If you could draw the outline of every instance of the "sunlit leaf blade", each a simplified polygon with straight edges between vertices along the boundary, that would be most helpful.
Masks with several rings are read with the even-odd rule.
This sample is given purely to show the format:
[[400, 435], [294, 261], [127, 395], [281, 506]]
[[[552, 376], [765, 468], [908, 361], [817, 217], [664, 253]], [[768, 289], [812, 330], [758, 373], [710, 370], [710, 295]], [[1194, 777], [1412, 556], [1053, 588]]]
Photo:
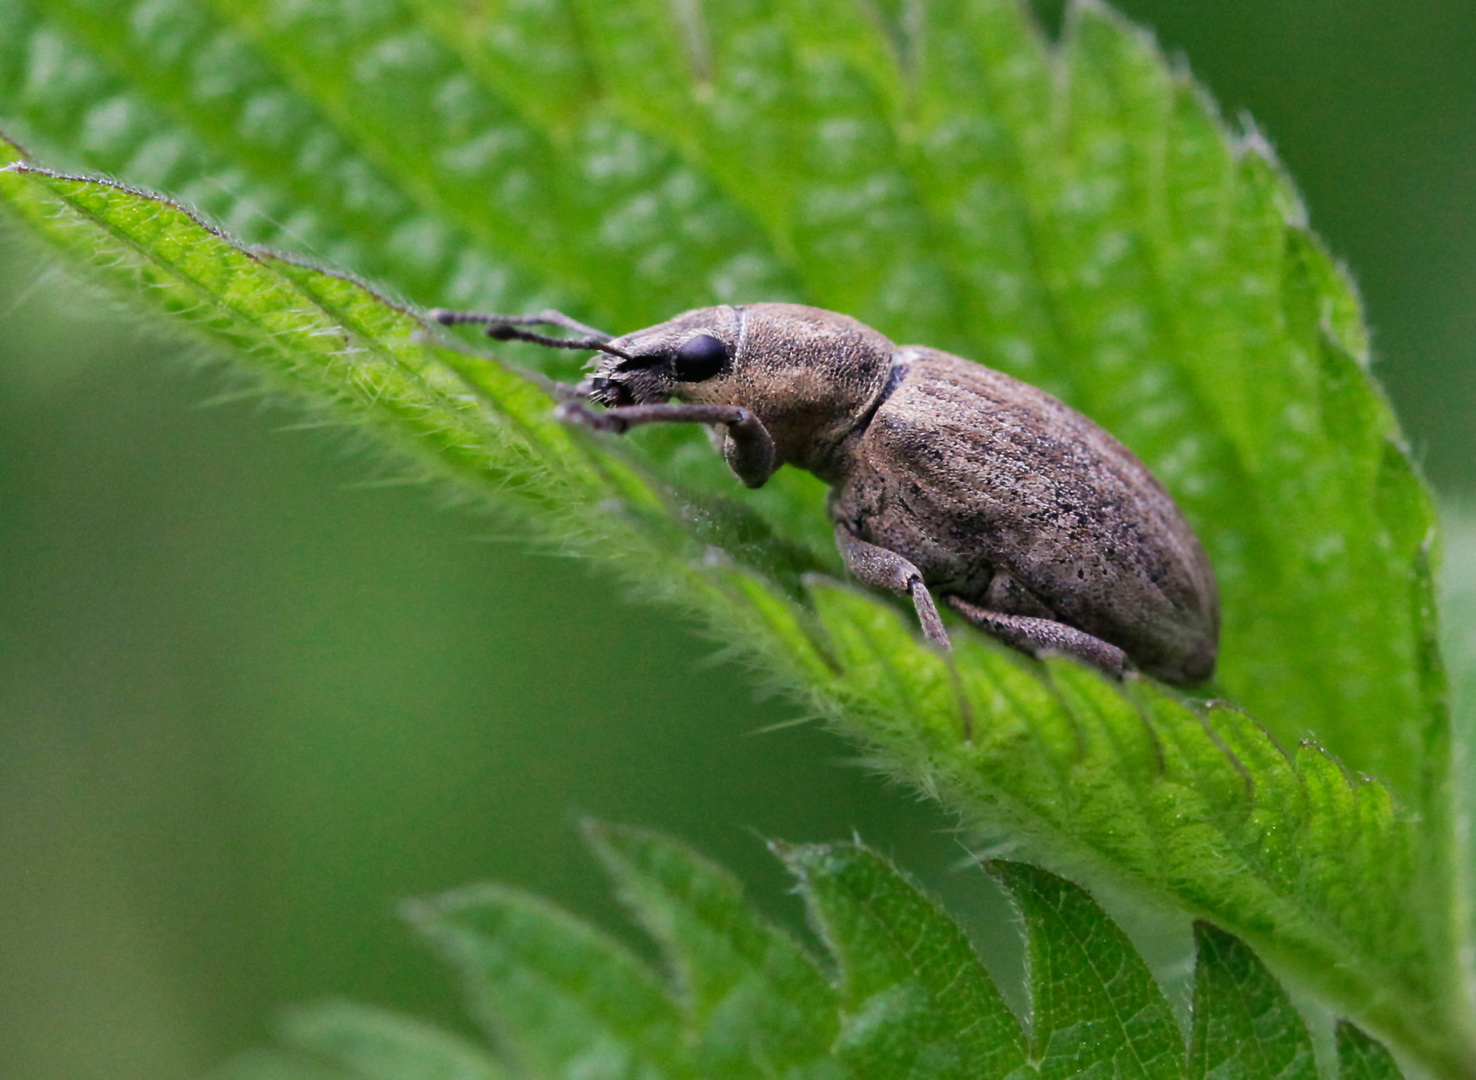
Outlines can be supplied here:
[[[393, 2], [348, 7], [169, 0], [134, 6], [70, 0], [1, 0], [0, 116], [67, 159], [181, 192], [252, 238], [311, 252], [388, 281], [423, 302], [515, 306], [557, 299], [623, 330], [714, 299], [795, 297], [848, 311], [898, 337], [953, 348], [1057, 390], [1139, 450], [1186, 506], [1215, 558], [1227, 602], [1221, 683], [1286, 740], [1314, 730], [1337, 754], [1411, 798], [1442, 767], [1441, 708], [1418, 674], [1419, 613], [1410, 599], [1434, 516], [1413, 473], [1370, 475], [1369, 463], [1403, 460], [1390, 412], [1366, 378], [1367, 342], [1349, 283], [1306, 232], [1298, 199], [1259, 141], [1233, 138], [1189, 78], [1171, 70], [1148, 38], [1094, 3], [1075, 4], [1060, 49], [1046, 45], [1018, 0], [936, 0], [889, 24], [845, 0], [778, 5], [555, 2], [457, 6]], [[803, 486], [762, 504], [789, 524], [817, 511], [815, 491]], [[1327, 349], [1342, 350], [1353, 370], [1328, 372]]]
[[[1260, 308], [1239, 308], [1219, 294], [1228, 280], [1278, 282], [1287, 277], [1286, 294], [1317, 319], [1324, 316], [1346, 348], [1363, 351], [1352, 295], [1324, 257], [1311, 275], [1301, 271], [1308, 249], [1279, 220], [1296, 209], [1291, 195], [1253, 151], [1237, 165], [1229, 144], [1187, 82], [1167, 80], [1156, 57], [1144, 42], [1095, 9], [1083, 8], [1073, 23], [1067, 57], [1075, 78], [1066, 82], [1074, 125], [1065, 135], [1055, 134], [1046, 120], [1054, 107], [1049, 55], [1016, 5], [993, 0], [953, 12], [941, 3], [911, 44], [921, 91], [919, 109], [935, 139], [920, 139], [915, 160], [898, 147], [899, 165], [855, 155], [893, 144], [885, 126], [895, 118], [898, 80], [887, 42], [870, 39], [847, 5], [808, 4], [804, 16], [777, 21], [719, 5], [698, 28], [674, 26], [664, 5], [601, 6], [585, 15], [600, 26], [619, 9], [621, 22], [595, 37], [597, 50], [611, 50], [606, 66], [614, 105], [716, 176], [730, 200], [746, 201], [748, 212], [766, 221], [775, 253], [805, 259], [802, 202], [825, 220], [815, 244], [834, 245], [845, 234], [847, 273], [835, 276], [836, 257], [820, 259], [821, 279], [806, 285], [810, 298], [854, 311], [898, 333], [960, 348], [1043, 381], [1097, 414], [1154, 462], [1192, 507], [1214, 470], [1197, 467], [1186, 443], [1170, 429], [1155, 451], [1147, 424], [1172, 427], [1175, 415], [1196, 440], [1224, 428], [1230, 441], [1289, 457], [1287, 433], [1265, 428], [1293, 406], [1272, 407], [1246, 397], [1288, 381], [1265, 378], [1287, 354], [1301, 347], [1290, 333], [1275, 335], [1277, 325], [1307, 326], [1264, 302]], [[391, 279], [401, 279], [427, 251], [456, 248], [456, 235], [430, 237], [446, 217], [463, 217], [483, 230], [481, 242], [462, 249], [485, 261], [493, 251], [504, 262], [523, 251], [526, 260], [562, 259], [560, 266], [617, 270], [597, 283], [571, 286], [608, 305], [620, 290], [665, 297], [668, 310], [715, 296], [712, 291], [688, 299], [633, 281], [621, 267], [643, 245], [646, 263], [678, 240], [647, 235], [620, 259], [609, 250], [568, 253], [572, 239], [626, 233], [637, 192], [661, 188], [653, 174], [642, 173], [636, 163], [645, 160], [635, 131], [620, 135], [624, 168], [636, 167], [625, 196], [589, 191], [599, 185], [577, 169], [550, 157], [553, 135], [539, 135], [526, 106], [502, 101], [508, 81], [485, 76], [495, 65], [505, 69], [507, 56], [481, 57], [474, 44], [499, 38], [496, 25], [458, 26], [444, 14], [422, 29], [409, 11], [382, 4], [372, 17], [316, 22], [305, 8], [290, 16], [255, 5], [224, 5], [218, 13], [184, 4], [151, 6], [149, 16], [124, 24], [120, 10], [5, 0], [18, 43], [33, 43], [18, 71], [34, 76], [13, 90], [14, 109], [41, 111], [28, 124], [101, 167], [123, 168], [141, 157], [143, 140], [167, 134], [209, 142], [221, 165], [264, 180], [301, 143], [261, 146], [267, 135], [341, 146], [351, 175], [367, 177], [412, 210], [394, 254], [359, 263]], [[1361, 583], [1362, 600], [1355, 609], [1379, 621], [1379, 633], [1347, 633], [1349, 604], [1313, 602], [1298, 590], [1322, 577], [1262, 568], [1262, 579], [1247, 582], [1254, 600], [1228, 604], [1225, 682], [1261, 713], [1275, 730], [1298, 733], [1312, 727], [1359, 764], [1398, 783], [1410, 755], [1357, 752], [1341, 729], [1355, 724], [1381, 734], [1411, 730], [1405, 717], [1429, 716], [1429, 709], [1407, 700], [1404, 706], [1347, 708], [1346, 693], [1362, 696], [1408, 691], [1407, 664], [1392, 670], [1351, 654], [1333, 667], [1350, 689], [1314, 685], [1305, 694], [1282, 685], [1288, 680], [1325, 679], [1331, 654], [1373, 647], [1399, 648], [1411, 635], [1388, 632], [1391, 605], [1368, 596], [1369, 583], [1390, 580], [1389, 573], [1363, 573], [1349, 551], [1336, 565], [1348, 580]], [[1019, 311], [983, 309], [960, 330], [914, 301], [910, 291], [876, 283], [852, 304], [826, 291], [826, 277], [856, 289], [855, 263], [897, 265], [896, 274], [916, 273], [916, 247], [897, 243], [901, 222], [921, 214], [925, 202], [948, 251], [982, 230], [1001, 239], [958, 248], [956, 275], [1001, 261], [992, 280], [1007, 285]], [[1288, 491], [1258, 526], [1234, 523], [1256, 507], [1246, 496], [1252, 486], [1265, 498], [1268, 484], [1241, 468], [1242, 475], [1218, 484], [1221, 497], [1198, 517], [1216, 554], [1228, 596], [1233, 601], [1240, 578], [1277, 553], [1290, 529], [1304, 523], [1321, 530], [1320, 545], [1337, 555], [1353, 539], [1331, 528], [1339, 518], [1312, 511], [1304, 492]], [[1129, 251], [1120, 257], [1136, 267], [1162, 262], [1175, 272], [1164, 279], [1177, 302], [1154, 312], [1156, 321], [1196, 323], [1172, 339], [1193, 342], [1197, 354], [1183, 358], [1157, 340], [1170, 332], [1154, 330], [1152, 340], [1116, 342], [1096, 328], [1134, 324], [1128, 315], [1141, 311], [1144, 270], [1121, 275], [1093, 265], [1090, 245], [1093, 228], [1102, 234], [1101, 248]], [[90, 64], [109, 74], [107, 83], [78, 78], [71, 118], [82, 112], [88, 94], [105, 97], [129, 122], [90, 113], [71, 130], [44, 110], [48, 95], [33, 90], [41, 72]], [[334, 225], [333, 245], [369, 233], [365, 243], [383, 235], [388, 203], [375, 211], [380, 227], [368, 231], [353, 216], [319, 207], [346, 189], [330, 167], [319, 168], [321, 191], [295, 190], [300, 210]], [[548, 215], [508, 212], [508, 203], [487, 197], [502, 184], [545, 194], [571, 189], [600, 206], [602, 225], [585, 221], [563, 204], [552, 206]], [[1349, 506], [1345, 485], [1332, 484], [1287, 460], [1269, 487], [1296, 481], [1328, 505]], [[1381, 447], [1392, 431], [1386, 410], [1360, 377], [1354, 395], [1365, 408], [1360, 431]], [[1274, 663], [1258, 663], [1255, 678], [1237, 687], [1232, 668], [1241, 661], [1235, 619], [1257, 619], [1239, 644], [1268, 654]], [[1219, 412], [1215, 417], [1184, 414], [1192, 395], [1170, 368], [1181, 364], [1193, 379], [1208, 380], [1205, 399]], [[1141, 152], [1134, 150], [1136, 132], [1126, 113], [1155, 116], [1167, 129]], [[473, 134], [487, 146], [463, 168], [434, 168], [436, 157], [467, 146]], [[692, 41], [705, 42], [712, 68], [692, 101]], [[1326, 613], [1337, 640], [1317, 641], [1304, 625], [1291, 635], [1284, 626]], [[1094, 319], [1075, 336], [1093, 342], [1091, 356], [1075, 358], [1062, 320]], [[1108, 392], [1116, 357], [1130, 354], [1138, 358], [1116, 400]], [[642, 222], [694, 221], [692, 205], [664, 215], [654, 204], [643, 211]], [[618, 63], [635, 41], [668, 43], [637, 63]], [[1418, 506], [1403, 531], [1420, 543], [1429, 527], [1428, 511]], [[811, 131], [846, 132], [847, 142], [800, 154], [819, 138]], [[560, 222], [559, 237], [526, 236], [523, 231], [551, 216]], [[971, 185], [952, 198], [936, 197], [930, 185], [965, 184]], [[421, 101], [404, 98], [404, 89], [419, 86], [442, 96]], [[1077, 198], [1090, 178], [1095, 179], [1101, 205]], [[1143, 356], [1163, 356], [1160, 375], [1142, 369]], [[701, 281], [704, 275], [679, 267], [672, 281]], [[470, 294], [447, 283], [437, 299], [456, 299]], [[836, 55], [813, 47], [817, 24]], [[927, 271], [920, 276], [928, 296], [943, 295]], [[480, 272], [490, 281], [506, 277], [506, 272], [484, 263]], [[539, 264], [529, 272], [551, 282], [559, 272]], [[558, 62], [570, 77], [585, 69], [566, 56]], [[972, 298], [984, 284], [971, 276], [960, 294]], [[1160, 187], [1135, 193], [1146, 169]], [[870, 236], [885, 225], [885, 244], [872, 252]], [[503, 214], [504, 225], [486, 232], [488, 213]], [[1166, 171], [1182, 183], [1164, 182], [1163, 159], [1184, 167]], [[403, 146], [406, 137], [431, 140], [421, 151]], [[647, 299], [639, 317], [652, 318], [663, 312]], [[543, 14], [540, 33], [558, 24], [557, 14]], [[85, 132], [106, 127], [114, 139], [88, 138]], [[978, 136], [970, 153], [960, 143], [964, 131]], [[1332, 462], [1353, 445], [1339, 440], [1339, 452], [1319, 457]], [[1053, 325], [1031, 322], [1041, 310], [1050, 313]], [[1134, 108], [1119, 107], [1118, 98], [1135, 93]], [[1257, 224], [1258, 233], [1240, 226], [1236, 213]], [[1218, 340], [1233, 354], [1224, 358], [1209, 346]], [[1296, 661], [1317, 644], [1316, 663]], [[1159, 400], [1144, 398], [1147, 383], [1157, 385]], [[211, 106], [202, 111], [179, 104], [197, 99]], [[730, 252], [746, 246], [728, 239], [718, 246]], [[872, 310], [882, 296], [896, 311]], [[1261, 617], [1280, 598], [1286, 609]], [[585, 116], [601, 112], [598, 102], [586, 105]], [[534, 145], [545, 147], [535, 153], [509, 153]], [[1376, 549], [1388, 547], [1376, 536], [1366, 538]], [[625, 79], [644, 79], [625, 93]], [[1390, 550], [1409, 552], [1409, 538]], [[1078, 285], [1066, 272], [1089, 275]], [[774, 146], [767, 153], [757, 144], [767, 138]], [[387, 108], [365, 106], [382, 97]], [[936, 53], [950, 62], [926, 63]], [[564, 97], [576, 100], [563, 79]], [[1259, 342], [1252, 356], [1238, 355]], [[1275, 701], [1267, 688], [1281, 686]], [[581, 75], [574, 80], [593, 94]], [[236, 76], [240, 83], [215, 85]], [[264, 126], [265, 134], [243, 139]], [[770, 102], [765, 112], [754, 99]], [[469, 66], [458, 71], [457, 56]]]
[[1171, 1010], [1148, 969], [1129, 940], [1092, 899], [1079, 888], [1037, 868], [1018, 863], [998, 862], [989, 865], [1017, 905], [1025, 921], [1032, 1020], [1030, 1049], [1044, 1080], [1090, 1075], [1103, 1071], [1114, 1076], [1176, 1080], [1184, 1075], [1183, 1047]]
[[842, 1025], [835, 1052], [863, 1076], [919, 1076], [1000, 1080], [1026, 1065], [1025, 1037], [960, 927], [932, 900], [882, 857], [857, 844], [774, 846], [799, 881], [812, 916], [839, 965]]
[[[846, 2], [799, 4], [802, 15], [778, 16], [740, 4], [703, 5], [697, 55], [663, 4], [587, 5], [616, 103], [632, 123], [682, 149], [769, 224], [777, 251], [792, 249], [811, 301], [851, 312], [899, 337], [955, 348], [1061, 392], [1139, 450], [1186, 504], [1215, 558], [1227, 599], [1223, 683], [1285, 737], [1315, 729], [1335, 750], [1410, 794], [1417, 790], [1427, 729], [1445, 721], [1411, 664], [1420, 632], [1408, 592], [1434, 517], [1418, 483], [1397, 483], [1409, 513], [1396, 522], [1379, 513], [1378, 483], [1356, 467], [1360, 458], [1400, 453], [1390, 412], [1363, 375], [1356, 382], [1357, 439], [1322, 409], [1317, 359], [1323, 332], [1364, 365], [1367, 345], [1351, 287], [1301, 227], [1298, 200], [1259, 142], [1232, 140], [1189, 80], [1172, 74], [1147, 39], [1093, 4], [1077, 5], [1062, 56], [1054, 58], [1013, 1], [929, 4], [910, 46], [916, 87], [909, 141], [898, 140], [897, 60], [886, 40]], [[1387, 722], [1420, 749], [1414, 757], [1389, 747]], [[1341, 614], [1351, 603], [1368, 622], [1355, 629]]]
[[1243, 942], [1205, 923], [1195, 925], [1196, 959], [1192, 1030], [1188, 1080], [1239, 1080], [1243, 1077], [1274, 1076], [1289, 1080], [1316, 1080], [1317, 1073], [1311, 1040], [1304, 1022], [1276, 981]]
[[828, 1054], [836, 1033], [836, 995], [814, 963], [786, 934], [760, 920], [743, 898], [741, 887], [731, 874], [680, 845], [650, 832], [587, 823], [586, 836], [611, 873], [632, 910], [668, 954], [682, 988], [681, 998], [697, 1044], [697, 1068], [702, 1076], [741, 1075], [753, 1060], [761, 1060], [777, 1075], [835, 1076], [836, 1069]]
[[13, 131], [60, 163], [95, 166], [177, 195], [250, 241], [284, 247], [395, 282], [408, 292], [476, 303], [522, 303], [532, 290], [531, 280], [509, 261], [469, 250], [467, 239], [427, 215], [391, 177], [333, 128], [321, 109], [286, 85], [272, 61], [200, 3], [109, 4], [66, 2], [45, 7], [8, 0], [0, 5], [0, 84]]

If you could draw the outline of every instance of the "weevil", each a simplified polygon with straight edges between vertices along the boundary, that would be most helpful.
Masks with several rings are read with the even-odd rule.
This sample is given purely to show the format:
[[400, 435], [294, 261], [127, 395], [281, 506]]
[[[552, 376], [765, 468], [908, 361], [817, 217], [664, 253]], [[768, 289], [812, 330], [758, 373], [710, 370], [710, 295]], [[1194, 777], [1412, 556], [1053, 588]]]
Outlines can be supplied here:
[[[1216, 581], [1205, 551], [1174, 500], [1141, 461], [1107, 431], [1044, 391], [974, 362], [925, 346], [900, 346], [850, 316], [796, 304], [758, 303], [696, 309], [649, 328], [614, 338], [553, 310], [529, 316], [499, 316], [437, 310], [431, 315], [443, 324], [480, 323], [492, 338], [597, 352], [589, 378], [565, 388], [560, 417], [596, 430], [622, 433], [638, 425], [675, 422], [708, 424], [728, 466], [747, 487], [760, 487], [784, 464], [808, 470], [830, 486], [827, 506], [842, 559], [856, 581], [910, 597], [925, 636], [945, 650], [951, 645], [933, 594], [969, 622], [1011, 646], [1032, 654], [1063, 653], [1120, 676], [1129, 666], [1173, 684], [1192, 685], [1211, 678], [1218, 650], [1219, 605]], [[546, 335], [527, 328], [542, 325], [573, 332], [573, 337]]]

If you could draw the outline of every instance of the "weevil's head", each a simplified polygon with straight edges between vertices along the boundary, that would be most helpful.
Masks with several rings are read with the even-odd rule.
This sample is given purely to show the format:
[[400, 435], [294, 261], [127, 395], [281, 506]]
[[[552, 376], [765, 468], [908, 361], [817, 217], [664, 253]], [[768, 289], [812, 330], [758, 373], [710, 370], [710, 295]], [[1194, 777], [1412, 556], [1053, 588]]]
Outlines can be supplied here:
[[604, 353], [597, 357], [589, 384], [592, 398], [608, 407], [677, 401], [742, 406], [754, 412], [773, 437], [781, 460], [816, 470], [877, 399], [886, 381], [894, 346], [882, 335], [850, 317], [802, 305], [763, 303], [692, 310], [664, 323], [617, 338], [607, 343], [625, 356]]
[[730, 376], [741, 347], [744, 325], [743, 308], [724, 306], [688, 311], [670, 321], [608, 341], [610, 352], [602, 352], [592, 361], [591, 398], [608, 407], [666, 402], [674, 397], [684, 400], [713, 400], [688, 396], [693, 387]]

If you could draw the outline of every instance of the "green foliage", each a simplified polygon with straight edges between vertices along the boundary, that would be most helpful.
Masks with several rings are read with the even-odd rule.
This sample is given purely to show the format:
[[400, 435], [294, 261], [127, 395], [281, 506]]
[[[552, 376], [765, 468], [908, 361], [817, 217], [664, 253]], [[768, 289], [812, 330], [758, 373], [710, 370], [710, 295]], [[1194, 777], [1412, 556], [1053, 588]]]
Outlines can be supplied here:
[[[452, 1077], [479, 1080], [511, 1076], [680, 1078], [801, 1077], [860, 1080], [1033, 1077], [1049, 1080], [1098, 1075], [1176, 1080], [1316, 1080], [1313, 1046], [1306, 1027], [1277, 982], [1241, 941], [1204, 923], [1196, 926], [1195, 988], [1188, 1048], [1166, 999], [1127, 937], [1079, 887], [1042, 870], [1012, 861], [988, 864], [1020, 912], [1029, 955], [1029, 1015], [1024, 1025], [1010, 1012], [960, 927], [886, 859], [858, 844], [772, 847], [793, 874], [837, 972], [833, 982], [803, 946], [756, 914], [729, 873], [683, 846], [648, 832], [590, 824], [585, 832], [635, 915], [660, 946], [670, 971], [663, 977], [609, 937], [532, 898], [496, 886], [465, 890], [409, 907], [411, 921], [459, 968], [496, 1055], [400, 1019], [337, 1005], [294, 1016], [284, 1032], [290, 1051], [247, 1059], [229, 1069], [224, 1080], [275, 1080], [317, 1076], [309, 1066], [330, 1067], [323, 1080]], [[1381, 1044], [1344, 1022], [1336, 1035], [1342, 1080], [1398, 1080], [1400, 1073]]]
[[[244, 239], [297, 252], [291, 259], [243, 246], [172, 202], [100, 179], [62, 176], [7, 150], [0, 194], [40, 237], [306, 400], [391, 445], [553, 543], [612, 562], [652, 594], [684, 606], [867, 748], [877, 761], [980, 825], [1028, 840], [1035, 854], [1216, 922], [1442, 1072], [1476, 1061], [1458, 965], [1446, 786], [1448, 725], [1429, 588], [1433, 514], [1384, 402], [1367, 377], [1367, 340], [1349, 283], [1308, 231], [1296, 195], [1259, 138], [1230, 133], [1189, 78], [1170, 69], [1149, 39], [1094, 2], [1075, 6], [1059, 47], [1043, 41], [1016, 0], [932, 0], [891, 21], [854, 2], [514, 0], [490, 4], [0, 0], [0, 121], [50, 161], [167, 189]], [[1119, 687], [1066, 663], [1031, 663], [961, 629], [954, 667], [923, 646], [894, 605], [814, 577], [838, 570], [815, 481], [789, 473], [742, 497], [695, 432], [649, 432], [619, 445], [559, 428], [537, 381], [430, 341], [411, 308], [314, 266], [325, 262], [372, 278], [418, 302], [518, 310], [553, 303], [621, 331], [712, 301], [794, 298], [849, 312], [895, 337], [953, 349], [1040, 384], [1087, 412], [1136, 449], [1180, 499], [1216, 563], [1226, 616], [1217, 701], [1192, 701], [1142, 680]], [[764, 1023], [773, 1054], [806, 1063], [823, 1031], [804, 1020], [823, 981], [722, 894], [693, 926], [749, 926], [722, 965], [710, 966], [712, 1069], [748, 1050], [743, 1022]], [[676, 1023], [655, 984], [579, 1021], [634, 1055]], [[784, 1003], [787, 1017], [722, 1013], [724, 986]], [[946, 1013], [917, 1023], [941, 1055], [960, 1053]], [[623, 887], [649, 900], [680, 884], [631, 871]], [[516, 917], [535, 929], [547, 913], [523, 903]], [[908, 1013], [874, 1015], [882, 1039]], [[603, 950], [611, 971], [631, 972], [627, 958]], [[923, 1053], [901, 1042], [865, 1053]]]
[[[1200, 961], [1196, 970], [1195, 998], [1189, 1072], [1197, 1080], [1217, 1075], [1272, 1075], [1305, 1080], [1315, 1080], [1317, 1075], [1312, 1047], [1305, 1025], [1272, 979], [1242, 942], [1203, 922], [1195, 926], [1196, 954]], [[1371, 1052], [1383, 1048], [1347, 1024], [1346, 1030], [1364, 1042]], [[1345, 1055], [1342, 1067], [1345, 1074], [1351, 1069]]]
[[1081, 890], [1038, 869], [1020, 864], [1000, 863], [993, 868], [1020, 909], [1027, 927], [1032, 1012], [1031, 1055], [1043, 1077], [1064, 1077], [1103, 1069], [1116, 1076], [1170, 1080], [1183, 1074], [1183, 1047], [1167, 1001], [1125, 935], [1107, 920], [1099, 907]]
[[[230, 1063], [222, 1072], [222, 1080], [481, 1080], [505, 1080], [510, 1074], [480, 1045], [416, 1021], [368, 1007], [335, 1002], [292, 1011], [281, 1024], [282, 1050], [256, 1052]], [[1398, 1080], [1397, 1071], [1389, 1080]]]
[[932, 899], [913, 887], [886, 861], [858, 846], [816, 846], [793, 848], [776, 844], [776, 850], [799, 880], [812, 917], [839, 969], [839, 1003], [845, 1018], [835, 1052], [861, 1075], [907, 1075], [915, 1073], [1003, 1078], [1025, 1065], [1027, 1054], [1023, 1032], [975, 955], [966, 936]]

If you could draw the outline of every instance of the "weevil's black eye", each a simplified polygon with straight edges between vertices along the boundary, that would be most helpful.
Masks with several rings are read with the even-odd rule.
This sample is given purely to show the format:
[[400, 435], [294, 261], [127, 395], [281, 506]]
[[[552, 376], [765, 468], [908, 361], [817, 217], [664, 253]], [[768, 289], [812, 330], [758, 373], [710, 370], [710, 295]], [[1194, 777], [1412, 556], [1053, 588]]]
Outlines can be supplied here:
[[704, 334], [692, 338], [682, 345], [675, 356], [674, 373], [678, 381], [701, 382], [719, 373], [728, 361], [727, 346], [717, 338]]

